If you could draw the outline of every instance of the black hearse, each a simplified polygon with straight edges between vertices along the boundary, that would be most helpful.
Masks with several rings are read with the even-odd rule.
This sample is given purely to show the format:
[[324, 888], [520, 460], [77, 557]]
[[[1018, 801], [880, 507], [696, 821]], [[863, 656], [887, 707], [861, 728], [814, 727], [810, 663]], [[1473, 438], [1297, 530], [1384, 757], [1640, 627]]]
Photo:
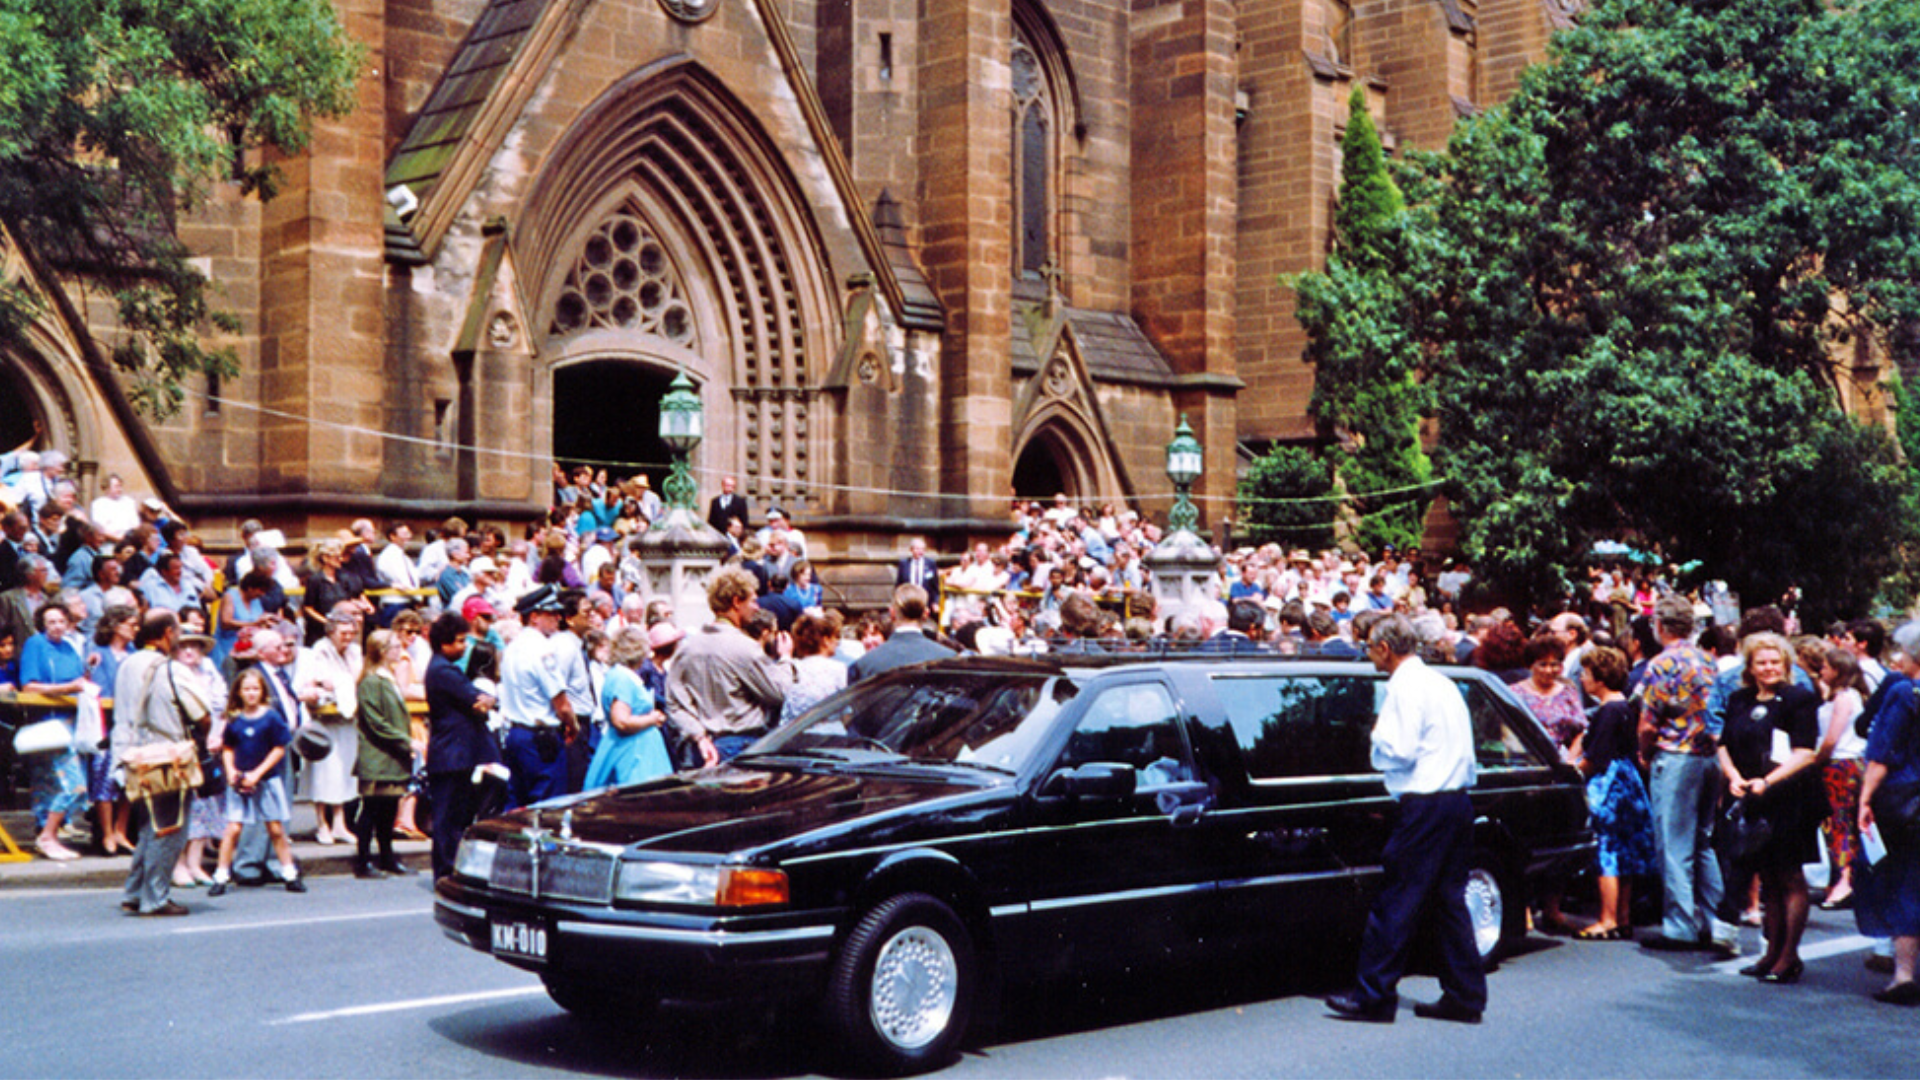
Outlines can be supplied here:
[[[1212, 659], [1122, 655], [936, 662], [887, 674], [846, 691], [760, 741], [729, 765], [542, 804], [473, 826], [459, 849], [455, 874], [437, 885], [436, 918], [451, 938], [540, 975], [556, 1003], [584, 1017], [627, 1017], [662, 1000], [805, 999], [823, 1001], [828, 1022], [868, 1066], [896, 1072], [934, 1067], [957, 1049], [983, 984], [1154, 963], [1190, 963], [1245, 948], [1357, 938], [1395, 807], [1369, 763], [1369, 736], [1386, 679], [1362, 661], [1267, 658]], [[1487, 955], [1523, 936], [1529, 881], [1586, 860], [1593, 847], [1582, 783], [1535, 720], [1497, 681], [1474, 669], [1442, 668], [1467, 695], [1478, 745], [1476, 856], [1467, 900]]]

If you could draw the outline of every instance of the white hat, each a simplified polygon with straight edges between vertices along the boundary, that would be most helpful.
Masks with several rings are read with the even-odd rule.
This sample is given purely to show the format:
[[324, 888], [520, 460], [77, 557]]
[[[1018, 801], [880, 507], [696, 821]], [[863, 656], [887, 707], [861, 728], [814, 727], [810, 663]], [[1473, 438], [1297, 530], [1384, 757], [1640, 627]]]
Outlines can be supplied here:
[[468, 569], [471, 574], [499, 572], [495, 562], [488, 556], [480, 556], [470, 561]]

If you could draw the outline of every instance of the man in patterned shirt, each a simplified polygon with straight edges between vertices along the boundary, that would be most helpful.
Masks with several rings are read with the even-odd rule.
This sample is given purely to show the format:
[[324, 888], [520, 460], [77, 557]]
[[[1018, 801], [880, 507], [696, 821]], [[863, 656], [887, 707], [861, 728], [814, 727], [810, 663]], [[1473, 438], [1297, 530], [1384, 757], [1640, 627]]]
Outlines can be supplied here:
[[1655, 609], [1656, 629], [1664, 650], [1646, 666], [1640, 729], [1643, 752], [1651, 764], [1650, 794], [1655, 828], [1660, 844], [1665, 897], [1661, 935], [1644, 940], [1646, 947], [1670, 952], [1706, 948], [1732, 955], [1737, 953], [1737, 928], [1714, 917], [1723, 897], [1723, 879], [1707, 839], [1719, 795], [1715, 739], [1708, 727], [1708, 706], [1717, 670], [1713, 660], [1690, 642], [1694, 612], [1684, 597], [1662, 597]]

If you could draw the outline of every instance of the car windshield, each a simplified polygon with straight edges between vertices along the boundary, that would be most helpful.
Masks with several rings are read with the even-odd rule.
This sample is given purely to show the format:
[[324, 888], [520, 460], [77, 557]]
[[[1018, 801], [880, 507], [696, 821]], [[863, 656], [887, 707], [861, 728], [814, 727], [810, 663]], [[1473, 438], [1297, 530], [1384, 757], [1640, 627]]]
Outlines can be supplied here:
[[860, 764], [909, 764], [970, 767], [1012, 774], [1021, 771], [1061, 707], [1073, 698], [1078, 688], [1064, 677], [993, 672], [967, 673], [938, 672], [854, 687], [824, 702], [750, 748], [750, 756], [813, 757]]

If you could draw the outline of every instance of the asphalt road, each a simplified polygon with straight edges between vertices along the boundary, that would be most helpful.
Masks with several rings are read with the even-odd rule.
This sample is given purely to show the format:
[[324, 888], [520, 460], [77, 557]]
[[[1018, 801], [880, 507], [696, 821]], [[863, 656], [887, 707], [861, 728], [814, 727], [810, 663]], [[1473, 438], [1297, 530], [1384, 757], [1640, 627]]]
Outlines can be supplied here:
[[[0, 1077], [676, 1076], [726, 1078], [835, 1074], [830, 1049], [811, 1038], [807, 1016], [672, 1009], [626, 1030], [592, 1029], [556, 1009], [533, 978], [445, 940], [431, 921], [425, 876], [368, 883], [341, 877], [317, 877], [304, 897], [274, 889], [238, 890], [218, 900], [182, 893], [194, 913], [183, 919], [133, 919], [116, 909], [117, 892], [98, 889], [0, 892]], [[1052, 987], [1009, 997], [998, 1027], [942, 1076], [963, 1077], [1223, 1077], [1345, 1076], [1912, 1077], [1920, 1012], [1878, 1005], [1865, 998], [1881, 979], [1860, 966], [1865, 947], [1847, 915], [1816, 912], [1805, 981], [1796, 987], [1763, 986], [1703, 957], [1655, 955], [1631, 945], [1576, 943], [1538, 937], [1493, 975], [1487, 1022], [1474, 1028], [1414, 1019], [1405, 1002], [1436, 997], [1433, 979], [1407, 979], [1399, 1023], [1385, 1028], [1330, 1021], [1317, 1001], [1346, 977], [1337, 958], [1271, 963], [1256, 957], [1239, 972], [1156, 973], [1102, 988]]]

